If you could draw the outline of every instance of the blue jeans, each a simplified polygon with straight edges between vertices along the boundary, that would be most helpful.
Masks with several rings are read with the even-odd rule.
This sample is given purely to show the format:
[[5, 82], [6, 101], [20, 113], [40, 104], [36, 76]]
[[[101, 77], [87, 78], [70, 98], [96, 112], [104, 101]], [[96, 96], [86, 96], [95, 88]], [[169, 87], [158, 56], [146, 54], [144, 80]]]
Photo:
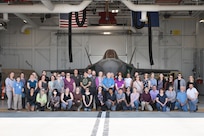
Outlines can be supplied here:
[[189, 100], [188, 101], [190, 111], [196, 111], [196, 107], [198, 100], [199, 99], [197, 99], [193, 101]]
[[134, 103], [134, 105], [137, 111], [139, 108], [139, 104], [141, 103], [137, 100], [135, 100]]
[[187, 104], [186, 104], [182, 106], [181, 105], [179, 102], [176, 102], [176, 106], [177, 106], [179, 110], [186, 111], [188, 111], [187, 106]]
[[166, 105], [169, 107], [171, 111], [174, 110], [175, 106], [175, 103], [177, 102], [172, 102], [168, 101]]
[[156, 103], [157, 110], [160, 111], [161, 111], [161, 108], [163, 112], [166, 111], [166, 105], [164, 106], [160, 105], [162, 104]]
[[91, 109], [89, 108], [84, 108], [84, 111], [91, 111]]
[[72, 105], [72, 101], [70, 101], [72, 100], [68, 101], [68, 105], [66, 105], [66, 104], [62, 102], [61, 104], [61, 108], [64, 110], [68, 110], [71, 109]]
[[108, 110], [115, 111], [116, 109], [116, 105], [111, 105], [113, 104], [109, 101], [106, 101], [105, 103], [108, 109]]

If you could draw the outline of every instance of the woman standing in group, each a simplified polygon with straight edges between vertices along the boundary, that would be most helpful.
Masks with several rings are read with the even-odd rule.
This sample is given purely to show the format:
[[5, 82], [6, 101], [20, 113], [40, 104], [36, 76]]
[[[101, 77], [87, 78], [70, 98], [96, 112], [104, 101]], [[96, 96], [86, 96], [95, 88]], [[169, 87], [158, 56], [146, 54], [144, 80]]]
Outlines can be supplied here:
[[12, 106], [13, 98], [13, 85], [15, 81], [14, 76], [14, 72], [12, 72], [9, 74], [9, 78], [8, 76], [5, 81], [6, 89], [6, 94], [8, 99], [7, 102], [8, 106], [8, 110], [13, 110]]
[[49, 78], [51, 79], [48, 83], [48, 90], [49, 88], [48, 95], [48, 104], [50, 101], [50, 99], [53, 93], [54, 88], [53, 85], [55, 80], [55, 76], [53, 75]]
[[168, 90], [171, 85], [173, 88], [174, 83], [174, 80], [173, 75], [170, 75], [167, 82], [165, 84], [165, 90]]
[[44, 74], [43, 76], [42, 74], [41, 79], [39, 82], [39, 87], [40, 91], [42, 89], [44, 89], [46, 94], [48, 93], [48, 84], [46, 80], [46, 76]]
[[22, 108], [25, 109], [26, 103], [26, 99], [25, 101], [26, 97], [26, 82], [24, 73], [22, 72], [20, 75], [20, 80], [23, 85], [24, 92], [23, 90], [22, 95]]
[[64, 91], [64, 82], [62, 78], [61, 80], [61, 76], [59, 73], [57, 76], [57, 80], [55, 80], [53, 84], [53, 88], [57, 89], [60, 96], [61, 96], [61, 95]]
[[38, 88], [37, 83], [37, 79], [36, 81], [33, 74], [31, 74], [29, 80], [27, 82], [28, 93], [29, 93], [31, 88], [34, 88], [36, 94], [37, 90], [37, 86]]
[[74, 79], [72, 79], [70, 73], [66, 73], [66, 78], [64, 80], [64, 89], [69, 88], [70, 92], [73, 92], [71, 93], [75, 92], [76, 86]]
[[132, 87], [132, 82], [133, 84], [132, 79], [130, 73], [127, 73], [126, 78], [124, 80], [125, 84], [125, 88], [131, 87], [130, 88]]
[[138, 92], [141, 94], [142, 94], [144, 85], [143, 84], [143, 83], [140, 79], [139, 75], [137, 75], [135, 81], [133, 83], [133, 88], [137, 88]]
[[103, 81], [104, 77], [103, 76], [103, 72], [101, 71], [99, 71], [98, 75], [95, 80], [96, 84], [96, 88], [100, 87], [98, 86], [103, 86]]
[[163, 74], [161, 72], [159, 75], [159, 79], [157, 81], [157, 90], [160, 90], [161, 88], [165, 88], [165, 85], [166, 81]]
[[124, 84], [125, 86], [124, 81], [122, 75], [122, 73], [118, 73], [118, 76], [116, 80], [115, 81], [115, 88], [117, 92], [120, 88], [122, 88], [124, 92]]
[[20, 77], [17, 77], [16, 80], [13, 85], [13, 89], [14, 103], [14, 108], [17, 112], [17, 110], [21, 110], [22, 108], [22, 92], [24, 92], [23, 84], [20, 80]]
[[190, 74], [188, 81], [187, 80], [186, 91], [189, 87], [189, 84], [193, 83], [194, 88], [199, 89], [197, 87], [197, 83], [195, 81], [193, 76], [191, 75]]

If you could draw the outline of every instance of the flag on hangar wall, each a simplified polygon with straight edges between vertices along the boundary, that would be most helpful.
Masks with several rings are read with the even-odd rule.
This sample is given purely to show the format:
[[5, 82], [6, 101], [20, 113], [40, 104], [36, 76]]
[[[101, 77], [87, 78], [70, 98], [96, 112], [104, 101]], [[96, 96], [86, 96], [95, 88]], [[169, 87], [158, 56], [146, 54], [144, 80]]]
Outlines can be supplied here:
[[[152, 27], [159, 27], [159, 13], [157, 12], [150, 12], [151, 24]], [[134, 26], [136, 20], [138, 25], [142, 24], [141, 23], [140, 21], [141, 17], [141, 12], [137, 12], [133, 11], [131, 13], [132, 22], [132, 26]], [[136, 13], [137, 15], [137, 20], [133, 18]], [[145, 21], [145, 26], [143, 27], [148, 27], [147, 21], [146, 23]]]
[[[60, 13], [59, 16], [59, 27], [62, 28], [68, 28], [69, 18], [69, 13]], [[72, 12], [72, 27], [74, 28], [78, 27], [75, 16], [75, 12]], [[83, 15], [83, 11], [79, 11], [81, 12], [78, 12], [78, 16], [80, 23], [82, 21]], [[85, 22], [83, 26], [83, 27], [87, 27], [88, 26], [87, 23], [87, 19], [86, 17]]]

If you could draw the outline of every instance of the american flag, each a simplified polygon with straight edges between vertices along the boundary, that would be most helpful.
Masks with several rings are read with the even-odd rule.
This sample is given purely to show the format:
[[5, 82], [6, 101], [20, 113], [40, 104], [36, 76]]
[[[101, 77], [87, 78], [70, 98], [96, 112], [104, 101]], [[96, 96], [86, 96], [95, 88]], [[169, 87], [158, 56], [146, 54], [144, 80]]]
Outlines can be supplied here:
[[[67, 13], [60, 13], [59, 18], [59, 27], [62, 28], [68, 28], [69, 18], [69, 14]], [[76, 28], [77, 27], [78, 27], [75, 17], [75, 12], [72, 12], [72, 27]], [[83, 11], [79, 11], [81, 12], [78, 12], [78, 16], [80, 23], [82, 21], [83, 15]], [[87, 27], [87, 19], [86, 17], [84, 25], [83, 26], [83, 27]]]

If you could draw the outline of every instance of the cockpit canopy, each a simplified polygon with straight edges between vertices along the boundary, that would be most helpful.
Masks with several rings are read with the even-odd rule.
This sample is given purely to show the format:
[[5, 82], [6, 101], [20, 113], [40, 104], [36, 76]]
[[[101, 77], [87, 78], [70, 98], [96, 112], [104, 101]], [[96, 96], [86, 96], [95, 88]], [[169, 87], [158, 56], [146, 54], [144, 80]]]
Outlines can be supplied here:
[[112, 58], [118, 59], [118, 56], [115, 50], [111, 49], [110, 49], [106, 51], [104, 55], [103, 59]]

